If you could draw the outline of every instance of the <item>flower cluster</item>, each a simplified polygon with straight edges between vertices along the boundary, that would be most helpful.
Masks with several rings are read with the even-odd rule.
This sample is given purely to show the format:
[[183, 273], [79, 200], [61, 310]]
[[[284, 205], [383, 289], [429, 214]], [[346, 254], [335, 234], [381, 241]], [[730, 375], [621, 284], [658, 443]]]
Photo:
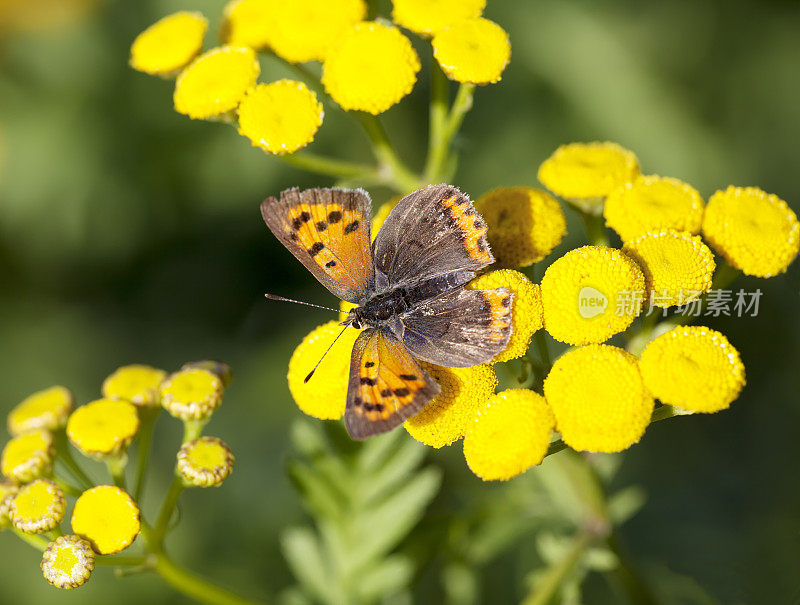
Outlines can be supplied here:
[[[234, 458], [228, 446], [219, 439], [200, 436], [201, 430], [219, 404], [231, 376], [229, 367], [221, 362], [203, 361], [189, 363], [169, 376], [165, 371], [143, 365], [130, 365], [119, 368], [102, 382], [102, 397], [74, 409], [74, 395], [64, 386], [56, 386], [31, 394], [8, 414], [7, 422], [12, 438], [3, 448], [1, 468], [4, 478], [0, 484], [0, 529], [12, 528], [43, 548], [41, 567], [46, 580], [56, 587], [67, 589], [79, 587], [89, 579], [98, 557], [116, 554], [130, 547], [140, 534], [144, 536], [144, 551], [160, 549], [175, 502], [167, 498], [163, 514], [156, 525], [150, 526], [142, 515], [140, 505], [149, 444], [154, 422], [162, 408], [185, 423], [185, 437], [175, 462], [173, 495], [190, 486], [218, 486], [231, 474]], [[106, 465], [111, 481], [108, 485], [91, 479], [72, 456], [71, 446], [88, 458]], [[136, 484], [128, 488], [128, 447], [139, 438]], [[75, 497], [69, 522], [72, 533], [62, 534], [61, 526], [67, 514], [67, 496]], [[60, 474], [66, 468], [70, 475]]]

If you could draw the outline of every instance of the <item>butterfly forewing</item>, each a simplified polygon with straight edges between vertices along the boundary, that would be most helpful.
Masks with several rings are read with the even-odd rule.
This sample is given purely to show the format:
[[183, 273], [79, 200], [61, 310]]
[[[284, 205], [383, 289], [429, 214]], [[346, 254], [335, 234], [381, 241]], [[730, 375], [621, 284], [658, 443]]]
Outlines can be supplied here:
[[262, 202], [261, 210], [264, 220], [269, 228], [295, 257], [327, 288], [335, 295], [346, 301], [360, 303], [371, 289], [374, 281], [374, 270], [370, 248], [370, 233], [371, 203], [368, 194], [362, 190], [330, 189], [312, 189], [301, 191], [294, 187], [281, 193], [280, 198], [270, 197]]
[[366, 329], [357, 338], [352, 352], [345, 418], [346, 429], [354, 439], [361, 439], [390, 430], [414, 415], [439, 392], [440, 386], [426, 374], [404, 345], [391, 335], [377, 329]]

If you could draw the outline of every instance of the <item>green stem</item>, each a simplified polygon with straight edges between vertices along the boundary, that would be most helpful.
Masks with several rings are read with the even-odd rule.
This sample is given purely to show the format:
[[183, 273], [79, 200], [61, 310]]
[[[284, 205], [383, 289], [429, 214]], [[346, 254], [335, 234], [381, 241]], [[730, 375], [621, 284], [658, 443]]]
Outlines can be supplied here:
[[311, 153], [299, 151], [291, 154], [276, 155], [275, 157], [285, 163], [303, 170], [337, 178], [377, 178], [377, 169], [373, 166], [340, 160]]
[[445, 160], [443, 156], [447, 153], [449, 143], [444, 140], [447, 126], [449, 109], [449, 81], [436, 60], [431, 58], [431, 98], [429, 114], [429, 129], [428, 152], [424, 173], [428, 182], [433, 182], [438, 175]]
[[601, 246], [608, 246], [609, 242], [604, 222], [604, 217], [600, 214], [594, 214], [579, 208], [576, 208], [581, 216], [590, 245]]
[[539, 329], [534, 335], [534, 340], [543, 368], [545, 377], [552, 367], [552, 362], [547, 341], [545, 336], [544, 329]]
[[561, 439], [559, 439], [550, 443], [548, 450], [545, 456], [546, 457], [562, 451], [568, 447], [566, 443]]
[[95, 564], [99, 566], [115, 566], [120, 567], [149, 566], [150, 559], [146, 556], [103, 556], [105, 555], [95, 557]]
[[411, 172], [399, 158], [388, 138], [387, 134], [377, 116], [364, 112], [356, 112], [357, 116], [372, 144], [373, 151], [387, 177], [386, 181], [392, 184], [399, 192], [404, 193], [412, 191], [420, 185], [419, 178]]
[[160, 407], [142, 409], [141, 416], [141, 425], [139, 433], [137, 455], [134, 489], [133, 497], [135, 501], [141, 505], [144, 489], [146, 473], [148, 464], [155, 421], [160, 411]]
[[[464, 118], [473, 105], [475, 85], [462, 83], [458, 90], [438, 141], [433, 141], [431, 151], [426, 168], [425, 174], [427, 182], [436, 182], [449, 179], [450, 175], [446, 173], [447, 160], [450, 154], [452, 140], [461, 128]], [[439, 69], [437, 64], [435, 69]]]
[[567, 577], [577, 564], [581, 557], [595, 539], [594, 535], [587, 531], [581, 531], [572, 541], [571, 545], [560, 560], [556, 561], [549, 566], [537, 586], [523, 601], [523, 605], [547, 605], [554, 600]]
[[49, 541], [41, 535], [28, 534], [14, 527], [12, 527], [13, 532], [21, 539], [38, 550], [43, 552], [49, 544]]
[[126, 454], [122, 452], [122, 454], [105, 460], [108, 471], [112, 478], [114, 485], [126, 491], [126, 483], [125, 470], [128, 458]]
[[178, 500], [185, 487], [182, 479], [177, 473], [173, 479], [161, 508], [156, 524], [152, 531], [147, 538], [152, 548], [160, 549], [169, 526], [169, 523]]
[[653, 411], [650, 423], [652, 423], [671, 418], [679, 415], [672, 406], [666, 405], [661, 405]]
[[646, 583], [631, 564], [626, 554], [620, 545], [618, 533], [616, 530], [612, 530], [606, 541], [609, 548], [615, 555], [618, 561], [618, 564], [613, 572], [627, 595], [630, 603], [637, 605], [649, 605], [657, 603], [657, 602]]
[[80, 496], [82, 492], [81, 489], [62, 479], [53, 475], [52, 480], [67, 494], [73, 496]]
[[55, 434], [56, 440], [56, 447], [57, 457], [67, 468], [79, 482], [84, 490], [93, 487], [94, 483], [77, 463], [72, 456], [64, 431], [59, 431]]
[[156, 553], [155, 570], [168, 584], [178, 591], [200, 602], [212, 605], [249, 605], [255, 602], [244, 599], [233, 593], [214, 585], [178, 566], [163, 552]]

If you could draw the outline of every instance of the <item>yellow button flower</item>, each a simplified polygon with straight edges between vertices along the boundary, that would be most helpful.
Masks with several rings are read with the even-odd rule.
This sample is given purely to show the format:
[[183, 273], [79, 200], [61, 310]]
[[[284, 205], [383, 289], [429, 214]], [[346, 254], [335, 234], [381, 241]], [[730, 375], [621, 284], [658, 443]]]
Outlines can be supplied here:
[[611, 192], [605, 200], [603, 212], [607, 225], [616, 231], [623, 241], [630, 241], [648, 233], [669, 229], [698, 234], [702, 224], [704, 205], [702, 197], [693, 187], [677, 179], [651, 175], [641, 176]]
[[52, 481], [48, 479], [37, 479], [20, 487], [17, 493], [10, 502], [9, 509], [9, 516], [15, 528], [26, 533], [42, 533], [50, 531], [57, 527], [63, 519], [66, 509], [66, 503], [63, 491]]
[[464, 438], [464, 453], [469, 469], [484, 480], [507, 480], [522, 473], [532, 466], [540, 464], [546, 455], [555, 421], [552, 413], [542, 396], [528, 389], [509, 389], [499, 393], [481, 405]]
[[279, 7], [285, 0], [233, 0], [225, 5], [223, 12], [223, 20], [220, 35], [221, 41], [227, 45], [248, 47], [258, 50], [265, 48], [270, 44], [271, 35], [274, 30], [275, 15]]
[[479, 17], [485, 8], [486, 0], [393, 0], [393, 8], [392, 17], [394, 22], [412, 31], [422, 34], [433, 34], [456, 22], [466, 19]]
[[374, 242], [374, 240], [383, 224], [388, 217], [391, 211], [397, 204], [403, 196], [398, 195], [391, 198], [386, 202], [380, 205], [378, 209], [373, 215], [371, 229], [371, 237]]
[[276, 54], [290, 62], [294, 63], [325, 59], [329, 51], [352, 26], [363, 20], [366, 14], [366, 5], [364, 0], [294, 0], [279, 3], [275, 13], [269, 40], [272, 48]]
[[180, 11], [162, 18], [138, 35], [131, 47], [130, 65], [136, 70], [153, 75], [172, 76], [189, 63], [201, 50], [204, 36], [209, 23], [204, 16], [197, 12]]
[[0, 530], [8, 528], [11, 524], [9, 512], [11, 502], [16, 494], [18, 493], [19, 487], [17, 483], [11, 480], [4, 479], [0, 481]]
[[105, 398], [126, 400], [140, 407], [150, 407], [159, 405], [159, 386], [166, 375], [165, 371], [145, 365], [135, 364], [121, 367], [105, 379], [102, 385], [102, 393]]
[[138, 506], [124, 490], [113, 486], [98, 486], [86, 491], [77, 499], [72, 514], [71, 523], [74, 533], [90, 542], [94, 551], [105, 555], [118, 553], [131, 545], [140, 531], [140, 514]]
[[322, 122], [324, 113], [322, 105], [317, 99], [316, 95], [300, 82], [285, 79], [269, 84], [260, 84], [246, 93], [238, 109], [240, 134], [249, 138], [253, 145], [273, 154], [292, 153], [310, 143]]
[[732, 266], [749, 275], [760, 277], [770, 277], [785, 271], [797, 255], [800, 248], [800, 225], [796, 215], [783, 200], [756, 187], [731, 187], [726, 190], [716, 192], [709, 200], [703, 222], [703, 234], [712, 247]]
[[419, 59], [409, 40], [396, 27], [372, 22], [364, 22], [356, 25], [343, 35], [339, 44], [327, 54], [323, 67], [322, 81], [328, 94], [345, 110], [360, 110], [375, 114], [384, 112], [410, 93], [416, 81], [416, 76], [420, 68]]
[[27, 397], [10, 412], [7, 419], [8, 430], [13, 435], [18, 435], [38, 429], [43, 429], [54, 431], [63, 427], [72, 408], [74, 400], [71, 392], [63, 386], [56, 386], [37, 392]]
[[177, 468], [181, 475], [189, 484], [202, 487], [219, 486], [232, 472], [235, 459], [230, 449], [222, 440], [211, 437], [202, 437], [183, 444], [177, 456]]
[[216, 375], [222, 381], [223, 387], [227, 387], [231, 383], [233, 376], [232, 369], [228, 363], [216, 360], [198, 360], [185, 363], [180, 370], [201, 369], [209, 371]]
[[413, 438], [431, 447], [438, 448], [448, 445], [463, 437], [479, 406], [493, 395], [497, 382], [497, 378], [494, 369], [487, 364], [464, 368], [448, 368], [421, 362], [422, 367], [441, 387], [440, 393], [422, 408], [420, 412], [405, 422], [405, 428]]
[[566, 233], [566, 221], [560, 204], [548, 193], [540, 189], [524, 186], [516, 187], [500, 187], [480, 197], [475, 207], [488, 224], [488, 237], [492, 252], [498, 265], [508, 267], [524, 267], [529, 266], [543, 259], [559, 244]]
[[48, 475], [51, 471], [53, 466], [54, 444], [53, 438], [50, 432], [41, 429], [12, 438], [5, 446], [0, 457], [0, 469], [5, 477], [9, 478], [21, 483], [25, 483], [43, 475]]
[[333, 346], [308, 383], [303, 381], [320, 360], [327, 349], [342, 330], [342, 326], [335, 322], [329, 322], [318, 327], [308, 334], [295, 350], [290, 360], [287, 377], [290, 391], [298, 407], [306, 414], [321, 419], [340, 419], [345, 410], [351, 352], [356, 339], [360, 331], [353, 328], [347, 328]]
[[340, 301], [339, 308], [340, 308], [339, 317], [339, 322], [344, 322], [348, 318], [350, 310], [351, 310], [357, 307], [357, 305], [353, 303], [350, 303], [346, 301]]
[[599, 212], [604, 198], [617, 188], [635, 179], [639, 174], [639, 165], [636, 156], [631, 152], [614, 143], [608, 142], [594, 142], [590, 143], [573, 143], [561, 146], [539, 167], [538, 178], [550, 191], [575, 203], [587, 210]]
[[508, 34], [498, 24], [483, 18], [473, 18], [454, 23], [435, 35], [432, 42], [434, 56], [450, 80], [481, 85], [498, 82], [510, 59], [511, 49]]
[[654, 405], [654, 400], [644, 385], [637, 363], [636, 357], [619, 348], [606, 345], [590, 345], [568, 351], [557, 360], [544, 382], [544, 395], [556, 418], [556, 427], [566, 444], [577, 451], [608, 452], [619, 452], [639, 441], [650, 421]]
[[194, 119], [209, 119], [222, 117], [236, 109], [248, 89], [255, 85], [260, 69], [255, 53], [252, 49], [244, 47], [223, 46], [208, 51], [196, 59], [178, 76], [174, 93], [175, 110]]
[[541, 284], [541, 290], [544, 309], [544, 327], [555, 339], [570, 344], [578, 345], [603, 342], [615, 334], [624, 331], [642, 310], [641, 300], [636, 301], [637, 293], [641, 297], [645, 285], [642, 271], [635, 262], [619, 250], [600, 246], [586, 246], [571, 251], [554, 262], [546, 271]]
[[208, 370], [199, 368], [189, 368], [173, 373], [165, 379], [161, 386], [161, 399], [162, 405], [172, 416], [186, 421], [205, 420], [218, 408], [221, 403], [224, 389], [222, 380], [214, 373]]
[[637, 262], [642, 270], [645, 280], [645, 291], [653, 293], [653, 302], [656, 306], [665, 307], [684, 304], [710, 289], [716, 264], [711, 250], [704, 244], [699, 236], [693, 236], [688, 233], [669, 230], [658, 233], [650, 233], [626, 244], [623, 251]]
[[639, 364], [646, 387], [662, 402], [691, 412], [711, 413], [726, 409], [738, 396], [745, 383], [745, 371], [738, 352], [722, 334], [707, 327], [693, 326], [689, 327], [678, 327], [658, 337], [649, 343], [643, 352]]
[[102, 458], [118, 456], [128, 448], [139, 428], [139, 419], [136, 407], [128, 401], [103, 398], [89, 403], [76, 409], [69, 418], [66, 430], [69, 440], [82, 452], [88, 456]]
[[505, 288], [513, 292], [512, 303], [512, 331], [507, 348], [496, 356], [491, 362], [501, 362], [520, 357], [526, 354], [533, 333], [543, 326], [543, 308], [540, 286], [529, 281], [525, 275], [517, 271], [509, 269], [502, 269], [488, 272], [472, 280], [466, 287], [471, 290]]
[[74, 535], [64, 535], [59, 537], [48, 545], [43, 554], [41, 568], [45, 579], [53, 586], [63, 589], [72, 589], [83, 585], [89, 578], [94, 568], [95, 562], [95, 554], [88, 541]]

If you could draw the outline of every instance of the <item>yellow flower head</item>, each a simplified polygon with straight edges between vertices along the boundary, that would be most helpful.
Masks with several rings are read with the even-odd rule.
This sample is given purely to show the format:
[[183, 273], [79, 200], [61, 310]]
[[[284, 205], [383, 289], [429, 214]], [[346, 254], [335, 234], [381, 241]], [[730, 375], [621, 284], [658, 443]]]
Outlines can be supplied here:
[[651, 341], [643, 351], [639, 364], [645, 385], [661, 402], [692, 412], [711, 413], [726, 409], [738, 396], [745, 383], [745, 371], [738, 352], [722, 334], [706, 326], [676, 327]]
[[422, 367], [441, 387], [440, 393], [422, 408], [420, 412], [405, 422], [405, 428], [413, 438], [431, 447], [438, 448], [448, 445], [463, 437], [477, 410], [494, 392], [498, 380], [492, 366], [487, 364], [464, 368], [449, 368], [421, 362]]
[[393, 8], [392, 17], [394, 22], [410, 30], [420, 34], [434, 34], [456, 22], [481, 16], [486, 4], [486, 0], [393, 0]]
[[642, 270], [645, 280], [645, 291], [654, 293], [653, 301], [655, 305], [662, 307], [685, 304], [689, 300], [694, 299], [711, 288], [714, 271], [716, 267], [712, 251], [704, 244], [699, 236], [693, 236], [688, 233], [669, 230], [658, 233], [650, 233], [626, 244], [623, 251], [637, 262]]
[[599, 211], [603, 199], [616, 189], [639, 176], [639, 165], [636, 156], [631, 152], [614, 143], [608, 142], [593, 142], [591, 143], [573, 143], [561, 146], [539, 167], [538, 178], [550, 191], [571, 201], [592, 210]]
[[546, 455], [555, 421], [552, 413], [542, 396], [528, 389], [508, 389], [497, 394], [480, 406], [475, 417], [468, 430], [464, 440], [464, 453], [469, 469], [484, 480], [507, 480], [522, 473], [532, 466], [540, 464]]
[[385, 111], [410, 93], [416, 81], [416, 75], [420, 68], [420, 61], [409, 40], [395, 27], [373, 22], [364, 22], [354, 26], [343, 34], [339, 44], [329, 52], [324, 62], [322, 80], [326, 90], [339, 105], [346, 110], [362, 110], [376, 115]]
[[52, 481], [48, 479], [37, 479], [20, 487], [17, 493], [10, 502], [9, 509], [9, 516], [15, 528], [26, 533], [43, 533], [55, 529], [63, 520], [66, 509], [66, 503], [63, 491]]
[[207, 30], [208, 22], [202, 14], [196, 12], [180, 11], [162, 18], [138, 35], [131, 47], [130, 65], [136, 70], [153, 75], [172, 76], [189, 63], [201, 50], [204, 36]]
[[255, 53], [252, 49], [245, 47], [222, 46], [208, 51], [196, 59], [178, 76], [173, 98], [176, 111], [189, 116], [193, 119], [209, 119], [221, 117], [236, 109], [248, 89], [255, 85], [260, 69]]
[[436, 34], [432, 41], [434, 56], [450, 80], [481, 85], [498, 82], [510, 59], [511, 49], [508, 34], [497, 23], [480, 17], [456, 22]]
[[11, 502], [16, 494], [18, 493], [19, 487], [17, 483], [10, 480], [5, 479], [0, 481], [0, 530], [8, 528], [11, 523], [9, 512]]
[[649, 175], [640, 176], [633, 181], [615, 189], [606, 198], [603, 213], [607, 225], [616, 231], [624, 242], [630, 241], [648, 233], [669, 229], [697, 234], [701, 229], [704, 207], [703, 199], [693, 187], [676, 179]]
[[53, 586], [63, 589], [72, 589], [83, 585], [89, 578], [94, 568], [95, 562], [95, 554], [89, 542], [75, 535], [65, 535], [59, 537], [48, 545], [43, 554], [41, 568], [45, 579]]
[[533, 333], [543, 326], [543, 308], [540, 286], [529, 281], [525, 275], [517, 271], [509, 269], [501, 269], [488, 272], [472, 280], [466, 287], [471, 290], [482, 290], [498, 288], [505, 288], [513, 293], [512, 302], [512, 331], [507, 348], [496, 356], [491, 362], [501, 362], [520, 357], [526, 354]]
[[373, 215], [371, 229], [371, 237], [373, 242], [380, 229], [392, 210], [403, 197], [399, 195], [391, 198], [386, 202], [380, 205], [378, 209]]
[[300, 82], [284, 79], [268, 84], [261, 84], [247, 92], [238, 109], [240, 134], [247, 137], [254, 145], [270, 153], [279, 154], [292, 153], [310, 143], [322, 122], [324, 113], [322, 105], [317, 99], [316, 95]]
[[259, 50], [269, 46], [272, 33], [275, 27], [275, 18], [278, 8], [284, 0], [232, 0], [224, 6], [220, 38], [223, 43], [227, 45], [248, 47]]
[[731, 187], [726, 190], [717, 192], [709, 199], [703, 222], [703, 234], [712, 247], [732, 266], [749, 275], [760, 277], [770, 277], [785, 271], [797, 255], [800, 248], [800, 225], [796, 215], [783, 200], [756, 187]]
[[177, 468], [184, 479], [191, 485], [203, 487], [219, 486], [232, 472], [235, 459], [230, 449], [222, 440], [206, 436], [183, 444], [177, 456]]
[[508, 267], [526, 267], [545, 258], [559, 244], [566, 233], [566, 221], [560, 205], [551, 195], [540, 189], [524, 186], [516, 187], [500, 187], [482, 196], [475, 204], [478, 211], [488, 224], [488, 237], [492, 252], [498, 265]]
[[187, 421], [207, 419], [221, 404], [224, 389], [223, 382], [216, 374], [208, 370], [200, 368], [187, 368], [174, 373], [167, 377], [161, 385], [161, 398], [162, 406], [174, 417]]
[[69, 418], [66, 430], [68, 438], [80, 451], [89, 456], [102, 458], [118, 456], [128, 448], [139, 428], [139, 419], [136, 407], [128, 401], [104, 398], [89, 403], [76, 409]]
[[295, 350], [289, 363], [288, 374], [288, 384], [291, 393], [300, 410], [311, 416], [322, 419], [340, 419], [345, 410], [351, 352], [356, 339], [360, 331], [348, 327], [333, 346], [312, 377], [306, 384], [304, 380], [343, 328], [336, 322], [331, 321], [318, 327], [308, 334]]
[[541, 290], [544, 309], [544, 327], [555, 339], [570, 344], [578, 345], [603, 342], [615, 334], [624, 331], [642, 310], [642, 305], [635, 302], [635, 295], [644, 291], [644, 278], [641, 270], [635, 262], [619, 250], [600, 246], [585, 246], [569, 252], [554, 262], [546, 271], [541, 284]]
[[568, 351], [557, 360], [544, 382], [544, 395], [556, 418], [556, 427], [565, 443], [575, 450], [598, 452], [619, 452], [639, 441], [650, 421], [655, 402], [643, 383], [636, 357], [619, 348], [606, 345], [590, 345]]
[[121, 367], [105, 379], [102, 386], [102, 393], [105, 398], [126, 400], [140, 407], [151, 407], [159, 405], [159, 385], [166, 375], [165, 371], [148, 366], [135, 364]]
[[21, 483], [29, 482], [33, 479], [50, 473], [53, 465], [54, 447], [53, 437], [49, 431], [41, 429], [32, 432], [16, 436], [7, 443], [3, 450], [0, 459], [0, 469], [5, 477], [9, 478]]
[[279, 3], [275, 11], [273, 24], [269, 39], [270, 45], [277, 55], [292, 63], [304, 62], [314, 60], [323, 61], [332, 47], [338, 42], [340, 38], [349, 28], [363, 20], [366, 14], [366, 5], [364, 0], [293, 0]]
[[83, 492], [76, 502], [72, 514], [71, 523], [74, 533], [90, 542], [95, 552], [106, 555], [118, 553], [128, 547], [134, 540], [140, 531], [140, 514], [138, 506], [126, 492], [115, 486], [98, 486]]
[[63, 427], [72, 408], [74, 400], [71, 392], [63, 386], [56, 386], [37, 392], [27, 397], [10, 412], [7, 419], [8, 430], [13, 435], [18, 435], [38, 429], [43, 429], [54, 431]]
[[222, 381], [223, 387], [227, 387], [231, 383], [233, 376], [232, 369], [229, 364], [221, 361], [208, 359], [204, 360], [198, 360], [185, 363], [180, 370], [201, 369], [209, 371], [216, 375]]

